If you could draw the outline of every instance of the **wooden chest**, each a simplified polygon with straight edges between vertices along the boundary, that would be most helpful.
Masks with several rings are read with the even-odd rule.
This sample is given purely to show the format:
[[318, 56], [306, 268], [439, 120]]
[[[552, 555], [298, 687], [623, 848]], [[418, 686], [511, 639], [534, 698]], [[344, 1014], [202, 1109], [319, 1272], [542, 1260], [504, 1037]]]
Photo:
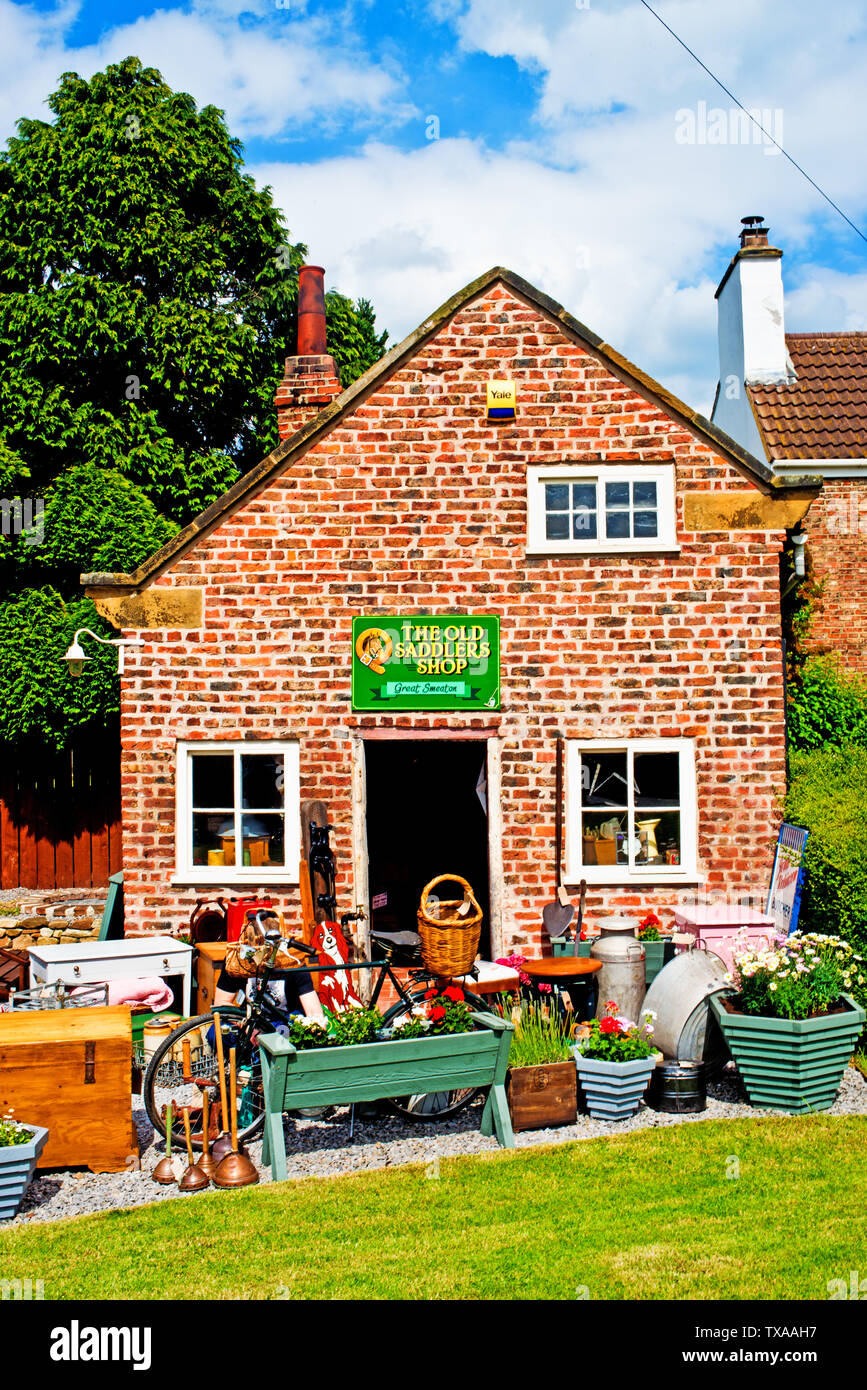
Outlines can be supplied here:
[[38, 1168], [85, 1166], [95, 1172], [114, 1172], [139, 1167], [139, 1152], [131, 1106], [132, 1023], [129, 1006], [0, 1013], [0, 1115], [13, 1107], [18, 1121], [47, 1127], [51, 1133], [39, 1161]]
[[574, 1060], [540, 1065], [508, 1069], [506, 1089], [513, 1128], [516, 1132], [531, 1129], [540, 1129], [575, 1123], [577, 1116], [577, 1073]]

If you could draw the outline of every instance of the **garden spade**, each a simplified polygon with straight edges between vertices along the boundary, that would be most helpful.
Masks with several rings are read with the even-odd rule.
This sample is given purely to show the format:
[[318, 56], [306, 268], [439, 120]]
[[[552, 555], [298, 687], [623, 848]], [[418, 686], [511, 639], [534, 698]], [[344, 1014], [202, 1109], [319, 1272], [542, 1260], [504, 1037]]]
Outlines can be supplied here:
[[570, 902], [562, 881], [562, 839], [563, 823], [562, 818], [563, 796], [563, 736], [558, 732], [556, 739], [555, 873], [557, 896], [555, 900], [545, 905], [543, 912], [543, 924], [550, 938], [560, 937], [565, 934], [574, 916], [574, 907]]

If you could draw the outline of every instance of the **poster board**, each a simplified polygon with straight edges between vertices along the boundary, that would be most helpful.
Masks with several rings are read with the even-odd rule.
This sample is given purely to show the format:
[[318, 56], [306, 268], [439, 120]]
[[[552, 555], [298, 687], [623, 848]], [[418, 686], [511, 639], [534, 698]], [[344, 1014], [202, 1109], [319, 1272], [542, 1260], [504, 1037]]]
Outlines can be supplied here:
[[804, 871], [804, 851], [809, 832], [802, 828], [783, 822], [779, 834], [765, 913], [774, 917], [779, 934], [789, 936], [797, 930]]

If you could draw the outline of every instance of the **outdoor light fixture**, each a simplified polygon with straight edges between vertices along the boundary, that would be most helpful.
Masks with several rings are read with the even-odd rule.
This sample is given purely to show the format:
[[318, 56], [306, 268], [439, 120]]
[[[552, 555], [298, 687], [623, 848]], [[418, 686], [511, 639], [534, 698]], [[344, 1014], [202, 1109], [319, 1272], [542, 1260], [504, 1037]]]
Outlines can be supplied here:
[[140, 646], [145, 645], [141, 639], [110, 639], [101, 637], [90, 629], [82, 628], [75, 632], [73, 642], [63, 657], [69, 664], [69, 670], [72, 677], [79, 677], [82, 673], [85, 661], [92, 659], [86, 655], [78, 639], [85, 633], [101, 644], [114, 646], [117, 650], [118, 656], [118, 673], [122, 674], [124, 670], [124, 649], [128, 646]]
[[793, 547], [793, 554], [794, 574], [799, 578], [805, 577], [806, 570], [805, 565], [805, 548], [808, 537], [806, 533], [799, 531], [792, 534], [791, 539]]

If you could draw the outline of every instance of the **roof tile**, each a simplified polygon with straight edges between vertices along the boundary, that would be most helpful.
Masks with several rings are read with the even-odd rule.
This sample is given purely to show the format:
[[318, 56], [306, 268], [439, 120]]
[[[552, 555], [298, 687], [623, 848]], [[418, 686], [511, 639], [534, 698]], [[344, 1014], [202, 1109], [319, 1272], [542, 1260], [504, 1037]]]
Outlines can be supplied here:
[[792, 384], [769, 385], [747, 384], [747, 390], [770, 460], [808, 458], [867, 458], [867, 332], [785, 334], [797, 378]]

